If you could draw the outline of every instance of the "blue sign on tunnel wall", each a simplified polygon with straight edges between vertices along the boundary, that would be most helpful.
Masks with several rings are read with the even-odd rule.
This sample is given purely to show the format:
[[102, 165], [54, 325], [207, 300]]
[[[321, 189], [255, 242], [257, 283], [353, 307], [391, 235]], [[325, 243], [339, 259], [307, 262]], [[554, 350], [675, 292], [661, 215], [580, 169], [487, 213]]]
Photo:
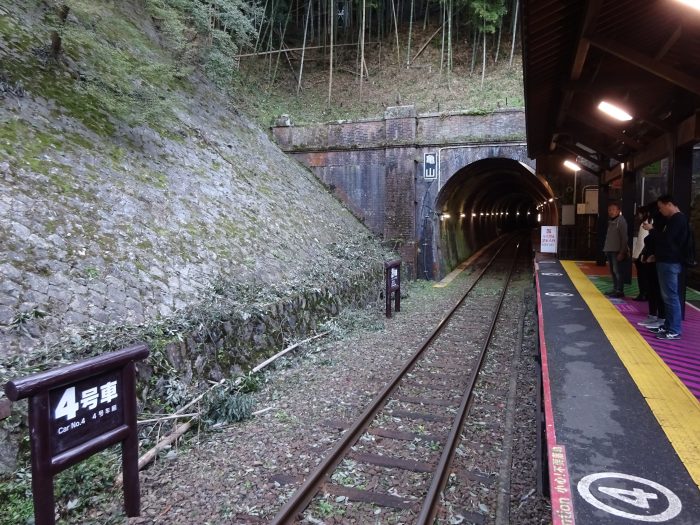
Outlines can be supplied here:
[[437, 155], [433, 152], [429, 152], [424, 154], [424, 179], [428, 180], [432, 180], [437, 178]]

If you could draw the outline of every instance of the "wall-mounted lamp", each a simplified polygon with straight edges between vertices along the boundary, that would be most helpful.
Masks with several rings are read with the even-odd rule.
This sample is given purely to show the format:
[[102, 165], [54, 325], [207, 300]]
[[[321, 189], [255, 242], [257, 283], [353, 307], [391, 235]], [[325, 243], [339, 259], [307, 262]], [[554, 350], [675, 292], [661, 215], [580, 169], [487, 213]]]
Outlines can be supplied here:
[[537, 217], [537, 222], [540, 223], [541, 221], [541, 214], [538, 214]]
[[598, 106], [597, 106], [599, 110], [618, 121], [630, 121], [633, 117], [626, 111], [618, 106], [606, 101], [601, 101]]
[[472, 213], [472, 217], [476, 217], [478, 215], [476, 213]]
[[440, 219], [444, 221], [445, 220], [449, 219], [451, 217], [449, 213], [443, 213], [440, 215]]
[[550, 203], [554, 202], [555, 199], [553, 198], [549, 198], [548, 201]]
[[465, 213], [460, 213], [460, 218], [464, 218], [466, 217]]

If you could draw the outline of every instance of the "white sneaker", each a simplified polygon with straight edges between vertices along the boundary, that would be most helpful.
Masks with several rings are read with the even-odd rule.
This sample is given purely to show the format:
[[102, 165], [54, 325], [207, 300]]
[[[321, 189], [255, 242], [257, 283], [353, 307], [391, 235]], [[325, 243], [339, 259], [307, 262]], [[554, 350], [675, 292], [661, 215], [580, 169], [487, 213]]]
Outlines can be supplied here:
[[653, 315], [649, 315], [643, 320], [638, 322], [637, 324], [641, 326], [657, 325], [655, 324], [657, 324], [659, 320], [657, 316]]
[[645, 325], [648, 328], [656, 328], [663, 327], [665, 323], [665, 319], [659, 318], [656, 323]]

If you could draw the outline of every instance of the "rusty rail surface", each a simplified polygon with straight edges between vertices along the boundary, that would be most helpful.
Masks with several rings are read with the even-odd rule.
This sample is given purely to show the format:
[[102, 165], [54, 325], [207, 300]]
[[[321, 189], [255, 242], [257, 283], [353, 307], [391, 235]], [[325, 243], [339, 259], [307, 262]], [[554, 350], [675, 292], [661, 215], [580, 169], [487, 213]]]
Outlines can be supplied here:
[[[333, 471], [368, 428], [376, 416], [385, 406], [388, 399], [445, 327], [503, 250], [514, 242], [515, 236], [509, 236], [499, 247], [481, 270], [460, 299], [450, 311], [440, 322], [396, 375], [374, 399], [323, 460], [279, 511], [271, 523], [277, 525], [293, 523], [306, 508], [322, 486], [327, 475]], [[451, 461], [458, 443], [459, 431], [470, 410], [473, 390], [495, 327], [518, 256], [521, 243], [518, 243], [508, 275], [491, 321], [490, 328], [469, 378], [467, 389], [462, 398], [457, 416], [448, 437], [436, 471], [429, 489], [417, 523], [431, 523], [436, 512], [440, 494], [446, 482]]]

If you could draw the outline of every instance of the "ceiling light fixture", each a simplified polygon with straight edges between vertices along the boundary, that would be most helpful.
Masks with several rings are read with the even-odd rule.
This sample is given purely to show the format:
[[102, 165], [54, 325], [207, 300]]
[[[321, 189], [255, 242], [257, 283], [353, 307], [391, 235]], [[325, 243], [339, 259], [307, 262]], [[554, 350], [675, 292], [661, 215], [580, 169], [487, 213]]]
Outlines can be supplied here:
[[700, 0], [678, 0], [679, 2], [695, 9], [696, 9], [700, 10]]
[[606, 101], [601, 101], [597, 107], [601, 111], [605, 113], [615, 119], [621, 121], [627, 121], [632, 120], [633, 117], [623, 109], [617, 106]]
[[578, 171], [582, 169], [580, 166], [574, 162], [569, 160], [565, 160], [563, 164], [564, 164], [565, 167], [574, 171]]

